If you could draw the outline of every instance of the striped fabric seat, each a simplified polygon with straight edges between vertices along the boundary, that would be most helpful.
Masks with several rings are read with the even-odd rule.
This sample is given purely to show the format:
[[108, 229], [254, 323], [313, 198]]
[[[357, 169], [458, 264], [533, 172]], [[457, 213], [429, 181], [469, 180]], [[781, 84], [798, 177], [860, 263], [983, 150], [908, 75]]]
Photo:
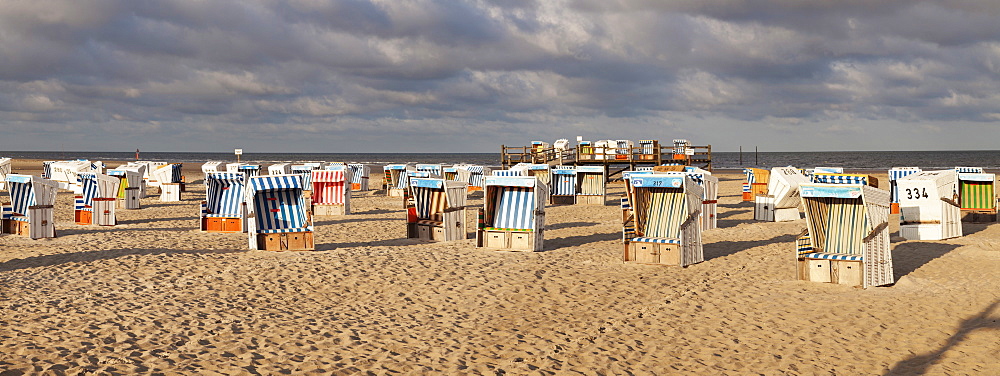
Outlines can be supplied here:
[[205, 178], [206, 190], [206, 196], [205, 217], [234, 217], [242, 215], [241, 205], [244, 201], [245, 189], [245, 175], [242, 173], [207, 173]]
[[93, 211], [92, 207], [85, 204], [85, 199], [81, 196], [77, 197], [75, 197], [74, 202], [74, 210], [77, 211]]
[[12, 208], [9, 206], [3, 205], [5, 206], [0, 207], [0, 219], [10, 219], [13, 215]]
[[830, 260], [853, 261], [863, 261], [864, 257], [862, 255], [854, 254], [832, 253], [806, 253], [799, 256], [806, 259], [821, 259]]
[[347, 173], [343, 170], [317, 170], [312, 172], [313, 198], [313, 202], [317, 204], [324, 204], [345, 205], [346, 195]]
[[629, 240], [632, 242], [661, 243], [659, 244], [677, 244], [677, 245], [681, 244], [680, 239], [672, 238], [662, 238], [640, 237], [636, 237]]
[[483, 230], [488, 231], [502, 231], [523, 232], [530, 232], [533, 230], [529, 229], [513, 228], [490, 227], [484, 227]]
[[428, 220], [418, 220], [414, 223], [422, 225], [438, 226], [442, 225], [442, 221]]
[[534, 190], [526, 187], [499, 187], [500, 191], [496, 196], [495, 202], [493, 205], [495, 212], [493, 223], [493, 227], [497, 228], [514, 229], [523, 229], [534, 230], [535, 225], [534, 216], [536, 200]]
[[285, 233], [300, 232], [304, 232], [313, 231], [313, 229], [310, 225], [310, 227], [302, 227], [290, 228], [276, 229], [258, 230], [257, 233], [261, 233], [265, 234], [272, 233]]
[[20, 216], [13, 216], [9, 218], [11, 220], [21, 222], [30, 222], [30, 218], [26, 216], [22, 216], [18, 215]]

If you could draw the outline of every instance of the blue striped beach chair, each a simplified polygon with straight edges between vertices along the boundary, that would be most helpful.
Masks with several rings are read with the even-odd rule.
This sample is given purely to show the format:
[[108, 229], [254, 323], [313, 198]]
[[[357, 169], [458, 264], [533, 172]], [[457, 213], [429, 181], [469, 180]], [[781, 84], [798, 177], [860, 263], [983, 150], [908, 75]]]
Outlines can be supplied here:
[[318, 216], [349, 215], [351, 212], [351, 185], [348, 180], [350, 172], [345, 165], [339, 166], [328, 166], [326, 170], [318, 170], [312, 171], [312, 182], [313, 186], [312, 205], [312, 212]]
[[764, 195], [768, 195], [767, 188], [770, 177], [770, 171], [762, 168], [743, 168], [746, 179], [743, 185], [742, 194], [742, 200], [745, 202], [749, 201], [754, 202], [756, 196]]
[[894, 283], [888, 226], [889, 206], [889, 192], [861, 184], [835, 184], [810, 183], [799, 185], [802, 202], [805, 207], [807, 229], [796, 240], [798, 279], [807, 281], [844, 284], [863, 287], [880, 286]]
[[958, 185], [958, 173], [952, 170], [914, 172], [899, 178], [895, 181], [898, 197], [898, 206], [900, 217], [899, 235], [909, 240], [940, 240], [962, 236], [962, 211], [960, 205], [955, 199], [955, 195]]
[[413, 205], [407, 209], [407, 237], [417, 239], [432, 241], [446, 241], [463, 240], [467, 238], [466, 221], [466, 207], [467, 183], [435, 178], [419, 178], [413, 177], [410, 182], [409, 189], [409, 196], [413, 198]]
[[61, 186], [55, 181], [30, 175], [8, 174], [6, 178], [6, 187], [11, 201], [8, 209], [4, 209], [4, 222], [2, 227], [10, 233], [29, 237], [33, 239], [56, 237], [53, 209], [56, 199], [56, 195]]
[[234, 233], [246, 231], [246, 185], [247, 175], [242, 172], [216, 172], [206, 174], [205, 178], [206, 192], [206, 200], [201, 202], [199, 216], [200, 230], [207, 232]]
[[296, 165], [290, 165], [291, 174], [299, 175], [302, 182], [302, 190], [305, 191], [311, 192], [312, 188], [312, 171], [320, 168], [312, 164], [300, 164]]
[[369, 184], [371, 170], [370, 166], [363, 164], [349, 164], [347, 165], [350, 169], [351, 177], [350, 181], [352, 186], [351, 187], [352, 191], [370, 191]]
[[634, 263], [685, 266], [704, 261], [703, 248], [701, 238], [701, 208], [703, 204], [703, 188], [688, 176], [682, 173], [658, 174], [638, 173], [629, 175], [626, 193], [621, 199], [621, 206], [623, 213], [623, 239], [624, 247], [623, 262]]
[[539, 183], [535, 177], [521, 176], [490, 176], [485, 179], [484, 207], [480, 211], [476, 235], [477, 247], [500, 250], [527, 251], [539, 251], [543, 250], [545, 205], [548, 198], [548, 191], [545, 185]]
[[557, 166], [551, 171], [552, 176], [550, 204], [557, 205], [569, 205], [576, 204], [579, 182], [575, 166]]
[[918, 167], [893, 167], [888, 172], [890, 199], [890, 214], [899, 214], [899, 193], [896, 184], [897, 180], [914, 173], [917, 173], [923, 171]]
[[115, 210], [120, 181], [117, 177], [95, 173], [79, 173], [78, 178], [83, 189], [82, 194], [75, 196], [74, 211], [75, 222], [79, 225], [92, 225], [113, 226], [117, 224]]
[[432, 177], [441, 178], [443, 175], [443, 171], [444, 167], [443, 164], [416, 164], [415, 169], [417, 171], [430, 173]]
[[247, 204], [248, 214], [247, 221], [250, 249], [261, 250], [315, 250], [312, 220], [305, 207], [301, 174], [262, 176], [249, 178], [247, 185]]

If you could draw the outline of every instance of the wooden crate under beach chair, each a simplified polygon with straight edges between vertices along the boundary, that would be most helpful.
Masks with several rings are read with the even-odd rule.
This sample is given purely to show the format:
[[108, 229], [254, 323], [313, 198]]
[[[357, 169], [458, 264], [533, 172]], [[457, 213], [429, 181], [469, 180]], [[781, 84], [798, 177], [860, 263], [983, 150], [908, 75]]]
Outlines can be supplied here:
[[889, 205], [889, 192], [865, 185], [855, 184], [811, 184], [800, 184], [800, 194], [805, 207], [807, 230], [795, 240], [797, 279], [815, 282], [835, 283], [863, 287], [880, 286], [894, 283], [892, 259], [888, 227]]
[[623, 239], [624, 247], [623, 262], [630, 263], [685, 266], [704, 261], [704, 257], [701, 236], [701, 209], [703, 198], [703, 188], [690, 178], [680, 173], [668, 174], [642, 174], [630, 175], [626, 195], [621, 198], [621, 207], [623, 211]]

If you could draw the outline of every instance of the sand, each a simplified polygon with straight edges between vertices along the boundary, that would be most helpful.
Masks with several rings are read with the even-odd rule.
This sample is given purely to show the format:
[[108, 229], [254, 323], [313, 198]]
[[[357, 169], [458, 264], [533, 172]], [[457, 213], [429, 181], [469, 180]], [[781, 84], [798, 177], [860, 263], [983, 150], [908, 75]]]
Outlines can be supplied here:
[[[161, 203], [156, 196], [144, 199], [142, 210], [119, 210], [120, 225], [113, 227], [81, 226], [72, 223], [72, 194], [60, 192], [56, 212], [58, 238], [35, 240], [5, 234], [0, 240], [0, 375], [37, 374], [163, 374], [167, 375], [312, 374], [585, 374], [589, 375], [648, 374], [762, 375], [867, 374], [998, 374], [1000, 362], [1000, 224], [965, 224], [966, 237], [944, 241], [906, 241], [893, 234], [896, 285], [868, 289], [795, 281], [793, 241], [805, 222], [769, 223], [752, 221], [752, 205], [740, 202], [740, 173], [721, 173], [720, 228], [704, 232], [705, 262], [685, 268], [621, 264], [620, 209], [614, 206], [548, 206], [544, 253], [499, 252], [476, 249], [472, 240], [433, 244], [405, 239], [401, 199], [355, 192], [352, 216], [316, 218], [316, 252], [249, 251], [245, 234], [200, 233], [197, 228], [198, 203], [204, 194], [200, 173], [189, 166], [184, 173], [191, 182], [179, 203]], [[624, 186], [612, 184], [609, 192], [620, 195]], [[473, 196], [471, 205], [482, 205], [481, 197]]]

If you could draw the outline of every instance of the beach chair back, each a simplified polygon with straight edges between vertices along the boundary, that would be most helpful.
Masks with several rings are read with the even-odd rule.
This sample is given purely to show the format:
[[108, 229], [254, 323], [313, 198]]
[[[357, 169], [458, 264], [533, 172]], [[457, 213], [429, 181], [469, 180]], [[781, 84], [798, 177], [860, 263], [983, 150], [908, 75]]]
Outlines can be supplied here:
[[242, 205], [245, 199], [246, 174], [239, 172], [234, 173], [224, 172], [208, 173], [205, 178], [206, 184], [206, 216], [231, 217], [240, 217], [243, 213]]

